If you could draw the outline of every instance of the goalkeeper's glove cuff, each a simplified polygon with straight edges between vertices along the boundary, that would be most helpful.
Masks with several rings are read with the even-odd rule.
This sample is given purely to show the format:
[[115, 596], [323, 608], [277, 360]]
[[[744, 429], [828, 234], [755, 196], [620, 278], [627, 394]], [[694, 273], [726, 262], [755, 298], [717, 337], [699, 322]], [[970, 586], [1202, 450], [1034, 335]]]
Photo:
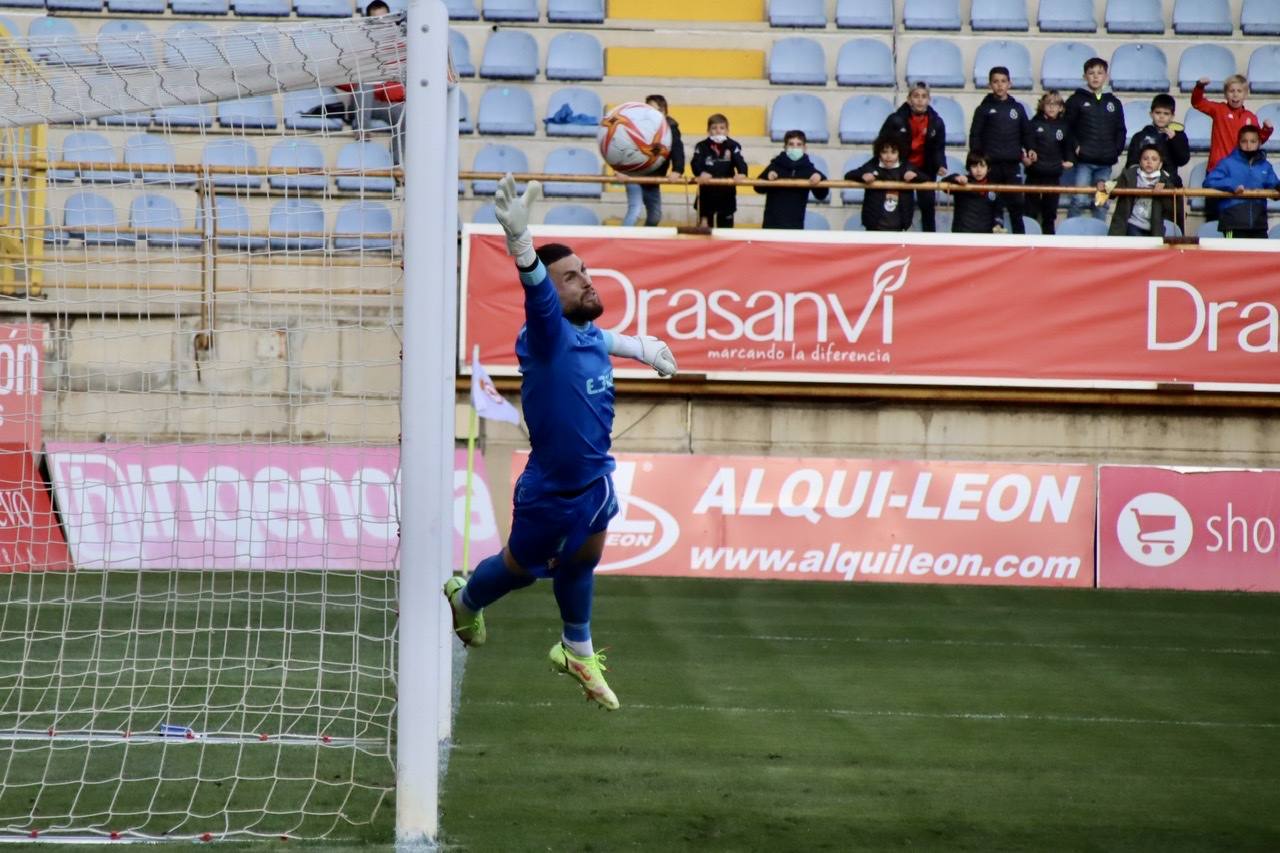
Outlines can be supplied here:
[[527, 229], [517, 236], [506, 235], [507, 248], [509, 255], [514, 258], [520, 270], [530, 269], [536, 266], [538, 259], [534, 250], [532, 235]]

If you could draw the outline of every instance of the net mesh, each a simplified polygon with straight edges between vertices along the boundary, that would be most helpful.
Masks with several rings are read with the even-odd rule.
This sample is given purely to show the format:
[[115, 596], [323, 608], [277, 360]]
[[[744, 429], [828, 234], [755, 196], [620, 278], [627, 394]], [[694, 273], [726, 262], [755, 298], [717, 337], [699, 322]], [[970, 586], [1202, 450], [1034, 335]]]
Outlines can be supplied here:
[[404, 21], [390, 17], [298, 24], [179, 23], [116, 34], [101, 18], [66, 18], [70, 31], [0, 42], [0, 296], [0, 743], [0, 837], [157, 839], [272, 837], [387, 840], [392, 832], [398, 470], [402, 189], [396, 166], [401, 108], [384, 84], [400, 76]]

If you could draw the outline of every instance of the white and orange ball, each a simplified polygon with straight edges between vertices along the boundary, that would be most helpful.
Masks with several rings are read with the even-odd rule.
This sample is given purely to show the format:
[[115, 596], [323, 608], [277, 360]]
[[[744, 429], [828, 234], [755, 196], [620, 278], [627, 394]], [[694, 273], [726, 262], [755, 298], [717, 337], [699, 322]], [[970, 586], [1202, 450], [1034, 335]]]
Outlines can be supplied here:
[[644, 175], [651, 174], [662, 167], [669, 157], [672, 140], [671, 130], [662, 112], [648, 104], [637, 102], [627, 102], [616, 107], [603, 117], [597, 135], [601, 156], [617, 172], [632, 175]]

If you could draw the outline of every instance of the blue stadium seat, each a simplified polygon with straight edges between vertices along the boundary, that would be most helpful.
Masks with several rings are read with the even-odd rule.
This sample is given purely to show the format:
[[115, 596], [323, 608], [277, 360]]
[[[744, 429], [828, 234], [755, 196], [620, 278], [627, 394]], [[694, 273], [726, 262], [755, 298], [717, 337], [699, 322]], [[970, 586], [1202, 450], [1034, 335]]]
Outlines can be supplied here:
[[770, 83], [788, 85], [825, 85], [827, 81], [825, 54], [821, 45], [814, 39], [799, 37], [777, 39], [773, 44], [768, 58], [768, 75]]
[[[253, 229], [249, 215], [243, 205], [234, 196], [214, 196], [216, 234], [218, 247], [240, 251], [249, 251], [266, 249], [268, 245], [267, 238], [259, 236], [249, 236]], [[197, 228], [203, 228], [203, 208], [197, 208]]]
[[197, 104], [195, 105], [186, 105], [163, 108], [155, 111], [153, 118], [157, 125], [168, 128], [183, 128], [206, 129], [213, 125], [212, 109], [210, 105]]
[[861, 29], [894, 29], [895, 22], [893, 0], [837, 0], [835, 15], [837, 27]]
[[[1028, 235], [1040, 235], [1044, 232], [1039, 222], [1031, 217], [1023, 216], [1024, 232]], [[1009, 219], [1007, 211], [1005, 217], [1005, 223], [1006, 231], [1010, 230]]]
[[1114, 91], [1167, 91], [1170, 87], [1167, 61], [1162, 49], [1151, 43], [1128, 43], [1118, 46], [1112, 55], [1110, 66], [1111, 85]]
[[33, 42], [30, 46], [30, 54], [37, 60], [54, 64], [77, 65], [98, 65], [98, 58], [80, 43], [80, 34], [68, 18], [39, 16], [32, 19], [28, 29], [28, 35]]
[[[1186, 183], [1186, 187], [1202, 188], [1207, 170], [1207, 161], [1200, 161], [1192, 164], [1190, 175]], [[1203, 211], [1205, 199], [1202, 197], [1192, 197], [1189, 202], [1189, 206], [1192, 211]]]
[[877, 39], [850, 39], [842, 45], [838, 54], [836, 65], [836, 81], [838, 85], [859, 86], [894, 86], [896, 77], [891, 49], [887, 44]]
[[912, 82], [923, 80], [933, 87], [956, 88], [963, 88], [965, 84], [965, 76], [960, 49], [953, 41], [940, 39], [924, 39], [913, 44], [908, 53], [906, 63], [906, 80]]
[[841, 229], [847, 232], [852, 231], [863, 232], [865, 228], [861, 221], [861, 214], [856, 212], [847, 217]]
[[369, 251], [388, 252], [393, 250], [393, 220], [391, 212], [384, 204], [373, 201], [360, 200], [346, 203], [338, 211], [335, 224], [333, 244], [335, 251]]
[[973, 79], [975, 87], [981, 89], [988, 86], [988, 77], [991, 67], [1004, 66], [1010, 70], [1013, 89], [1031, 89], [1034, 85], [1030, 54], [1023, 42], [1004, 40], [984, 42], [975, 54], [973, 70]]
[[1056, 233], [1065, 236], [1106, 236], [1108, 232], [1108, 222], [1089, 216], [1077, 216], [1068, 218], [1056, 226]]
[[1042, 32], [1097, 32], [1093, 0], [1040, 0], [1038, 15], [1038, 26]]
[[1150, 123], [1150, 100], [1135, 100], [1122, 103], [1126, 129], [1130, 136]]
[[295, 251], [323, 250], [326, 238], [320, 236], [302, 236], [307, 232], [317, 233], [325, 231], [325, 218], [323, 210], [319, 204], [309, 199], [288, 198], [275, 203], [270, 210], [268, 221], [269, 242], [272, 250]]
[[217, 112], [219, 124], [224, 127], [231, 128], [258, 129], [270, 129], [278, 126], [278, 117], [276, 112], [274, 98], [270, 96], [258, 96], [217, 103]]
[[1209, 239], [1222, 238], [1223, 236], [1219, 228], [1217, 221], [1207, 221], [1200, 224], [1197, 230], [1196, 236], [1200, 239]]
[[1236, 73], [1236, 63], [1234, 55], [1228, 48], [1214, 44], [1196, 44], [1187, 48], [1180, 58], [1177, 72], [1179, 89], [1184, 92], [1190, 92], [1199, 78], [1207, 77], [1211, 80], [1208, 89], [1218, 91], [1222, 89], [1226, 78]]
[[177, 67], [185, 67], [191, 65], [204, 66], [215, 65], [222, 61], [217, 47], [210, 41], [219, 32], [207, 23], [185, 21], [174, 24], [166, 30], [161, 39], [164, 46], [164, 60], [166, 64]]
[[[88, 163], [115, 163], [120, 159], [111, 143], [102, 134], [90, 131], [82, 131], [68, 134], [63, 141], [62, 159], [69, 162]], [[132, 181], [132, 172], [106, 169], [88, 169], [82, 168], [78, 170], [80, 181], [87, 183], [126, 183]]]
[[107, 12], [119, 14], [163, 14], [167, 7], [167, 0], [106, 0]]
[[[230, 138], [213, 139], [206, 143], [203, 150], [201, 161], [203, 165], [238, 168], [247, 168], [259, 166], [256, 149], [244, 139]], [[214, 174], [211, 181], [215, 187], [256, 188], [261, 186], [261, 177], [247, 172], [241, 173]]]
[[471, 222], [474, 224], [499, 224], [495, 212], [495, 205], [492, 203], [486, 203], [476, 208], [472, 215]]
[[958, 0], [904, 0], [903, 11], [903, 24], [906, 29], [960, 30], [962, 26]]
[[174, 14], [202, 14], [223, 16], [228, 13], [230, 6], [230, 0], [170, 0], [170, 7]]
[[829, 221], [822, 213], [811, 210], [806, 210], [805, 214], [803, 230], [826, 231], [831, 230]]
[[946, 145], [962, 146], [966, 144], [968, 136], [967, 131], [967, 114], [960, 104], [954, 99], [944, 96], [934, 96], [931, 101], [932, 108], [942, 117], [946, 130]]
[[1098, 55], [1090, 45], [1078, 42], [1059, 42], [1050, 45], [1044, 52], [1041, 69], [1041, 83], [1043, 88], [1064, 90], [1068, 93], [1083, 84], [1083, 64], [1090, 58]]
[[134, 234], [118, 227], [114, 205], [108, 198], [93, 192], [78, 192], [68, 197], [64, 207], [64, 227], [68, 238], [83, 240], [85, 245], [132, 245], [135, 241]]
[[474, 0], [445, 0], [449, 18], [451, 20], [464, 20], [471, 21], [478, 20], [480, 16]]
[[[851, 154], [845, 161], [838, 176], [832, 176], [841, 179], [847, 173], [859, 167], [870, 159], [872, 154], [868, 151]], [[843, 205], [861, 204], [864, 199], [865, 191], [862, 187], [841, 189], [840, 198]]]
[[1107, 0], [1104, 18], [1107, 31], [1113, 33], [1130, 33], [1163, 34], [1165, 30], [1161, 0]]
[[156, 60], [155, 38], [149, 27], [144, 22], [111, 20], [102, 24], [98, 31], [96, 44], [103, 63], [114, 68], [149, 67], [154, 65]]
[[347, 95], [338, 93], [333, 88], [314, 89], [314, 88], [285, 93], [283, 97], [283, 117], [284, 127], [288, 129], [340, 131], [344, 124], [340, 118], [317, 115], [302, 115], [308, 111], [323, 104], [339, 104]]
[[539, 18], [539, 12], [536, 0], [483, 0], [482, 5], [483, 17], [487, 21], [537, 22]]
[[[302, 168], [323, 169], [325, 165], [324, 154], [318, 145], [306, 139], [286, 138], [274, 143], [269, 153], [268, 166], [275, 168]], [[319, 191], [326, 189], [328, 180], [324, 174], [285, 174], [269, 176], [268, 183], [271, 188], [280, 190]]]
[[787, 130], [796, 129], [802, 130], [810, 143], [826, 143], [830, 137], [825, 104], [815, 95], [803, 93], [786, 93], [775, 99], [771, 108], [769, 118], [770, 138], [776, 142], [781, 142]]
[[290, 0], [232, 0], [234, 11], [237, 16], [261, 16], [284, 17], [289, 16], [292, 10]]
[[553, 37], [548, 45], [546, 67], [546, 79], [551, 80], [602, 80], [604, 76], [604, 51], [598, 39], [589, 33], [575, 32], [567, 32]]
[[893, 105], [887, 98], [872, 94], [850, 96], [842, 106], [839, 123], [839, 140], [845, 144], [864, 144], [874, 142], [885, 120], [894, 109]]
[[151, 122], [154, 115], [150, 112], [130, 112], [98, 117], [98, 123], [104, 126], [141, 128], [147, 127]]
[[[124, 162], [131, 165], [170, 166], [175, 165], [175, 155], [173, 146], [165, 137], [141, 132], [126, 139], [123, 146]], [[194, 186], [198, 181], [197, 175], [167, 171], [139, 171], [138, 174], [144, 184], [158, 184], [178, 186]]]
[[1268, 238], [1274, 240], [1280, 240], [1280, 224], [1272, 227], [1268, 234]]
[[532, 79], [536, 77], [538, 69], [538, 45], [531, 34], [517, 30], [501, 30], [490, 35], [485, 45], [479, 71], [481, 77], [493, 79]]
[[468, 39], [460, 32], [451, 28], [449, 32], [449, 50], [455, 72], [461, 77], [473, 77], [476, 73], [476, 68], [472, 60]]
[[770, 27], [801, 27], [824, 28], [827, 23], [825, 8], [825, 0], [769, 0], [768, 9]]
[[[526, 155], [522, 150], [506, 144], [488, 144], [477, 153], [471, 169], [478, 172], [517, 173], [527, 173], [529, 169]], [[476, 180], [472, 182], [472, 191], [474, 195], [494, 195], [496, 191], [497, 181], [492, 179]], [[524, 184], [520, 183], [518, 187], [522, 193]]]
[[[367, 140], [348, 143], [339, 150], [335, 164], [335, 170], [357, 173], [369, 170], [389, 170], [393, 168], [393, 159], [389, 148], [382, 144]], [[338, 191], [366, 193], [370, 192], [389, 193], [395, 190], [395, 178], [388, 176], [367, 176], [359, 174], [340, 175], [335, 179]]]
[[[595, 137], [603, 111], [599, 95], [592, 90], [579, 87], [564, 87], [552, 93], [548, 100], [546, 116], [543, 120], [545, 132], [549, 136]], [[567, 111], [562, 117], [571, 119], [567, 121], [551, 121], [567, 106]], [[580, 117], [575, 122], [574, 117]]]
[[1194, 109], [1189, 109], [1184, 117], [1186, 134], [1192, 151], [1208, 151], [1210, 147], [1212, 121], [1209, 116]]
[[[1264, 104], [1255, 110], [1259, 122], [1264, 123], [1270, 120], [1275, 127], [1280, 128], [1280, 102]], [[1280, 151], [1280, 133], [1273, 133], [1272, 137], [1263, 145], [1263, 150], [1270, 152]]]
[[[543, 170], [546, 174], [573, 175], [599, 175], [602, 171], [599, 157], [593, 150], [581, 147], [565, 146], [553, 150], [547, 156]], [[603, 189], [602, 184], [555, 181], [549, 180], [543, 183], [543, 193], [549, 197], [577, 197], [600, 198]]]
[[1176, 0], [1172, 15], [1173, 30], [1180, 35], [1230, 35], [1235, 31], [1229, 7], [1228, 0]]
[[536, 125], [532, 98], [528, 90], [515, 86], [491, 86], [484, 91], [478, 106], [476, 122], [477, 130], [482, 134], [532, 135], [536, 133]]
[[[45, 4], [44, 0], [9, 0], [5, 4], [6, 7], [17, 8], [32, 8], [41, 9], [45, 8]], [[11, 22], [6, 18], [5, 22], [11, 37], [19, 37], [22, 33], [13, 27], [7, 25]]]
[[43, 236], [43, 242], [47, 245], [62, 245], [67, 243], [69, 239], [61, 224], [54, 219], [52, 208], [46, 206], [43, 216], [45, 228]]
[[1272, 45], [1260, 46], [1254, 50], [1249, 60], [1247, 76], [1249, 80], [1251, 91], [1255, 93], [1273, 93], [1280, 92], [1280, 45]]
[[469, 101], [466, 92], [460, 87], [458, 87], [459, 101], [459, 133], [468, 134], [474, 132], [474, 124], [470, 116], [469, 105]]
[[598, 216], [592, 208], [581, 204], [558, 204], [552, 206], [548, 209], [543, 224], [565, 226], [597, 226], [601, 223]]
[[1027, 32], [1029, 25], [1025, 0], [972, 0], [971, 9], [971, 28], [976, 31], [1006, 31]]
[[178, 205], [169, 197], [152, 193], [145, 193], [134, 198], [129, 207], [129, 224], [137, 240], [144, 240], [151, 246], [170, 248], [201, 248], [203, 239], [198, 234], [177, 234], [184, 227]]
[[1183, 236], [1182, 230], [1174, 223], [1168, 220], [1164, 220], [1164, 236], [1169, 237], [1179, 237]]
[[352, 0], [295, 0], [295, 12], [300, 17], [337, 18], [350, 18], [354, 12]]
[[103, 8], [103, 0], [47, 0], [46, 7], [52, 11], [70, 11], [93, 12], [101, 12]]
[[548, 23], [603, 23], [605, 18], [604, 0], [548, 0], [547, 9]]
[[[828, 167], [828, 163], [823, 156], [813, 152], [809, 152], [808, 155], [815, 168], [830, 179], [833, 176]], [[830, 203], [833, 199], [834, 194], [828, 193], [826, 199], [820, 200], [811, 192], [809, 196], [809, 203], [824, 204]]]
[[1244, 0], [1240, 18], [1242, 32], [1246, 35], [1280, 35], [1280, 5], [1273, 0]]

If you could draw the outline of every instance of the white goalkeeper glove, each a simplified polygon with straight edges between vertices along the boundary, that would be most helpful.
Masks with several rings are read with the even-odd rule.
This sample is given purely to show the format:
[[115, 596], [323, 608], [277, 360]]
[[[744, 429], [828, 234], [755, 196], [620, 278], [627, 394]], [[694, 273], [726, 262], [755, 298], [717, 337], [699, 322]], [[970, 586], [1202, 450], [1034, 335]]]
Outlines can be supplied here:
[[652, 335], [635, 336], [607, 333], [609, 354], [632, 358], [651, 366], [662, 378], [668, 378], [677, 374], [677, 365], [671, 350], [665, 342]]
[[532, 267], [536, 260], [532, 237], [528, 229], [531, 208], [541, 194], [541, 184], [536, 181], [530, 181], [523, 195], [517, 194], [516, 181], [509, 171], [498, 183], [495, 200], [495, 216], [505, 231], [508, 252], [522, 269]]

